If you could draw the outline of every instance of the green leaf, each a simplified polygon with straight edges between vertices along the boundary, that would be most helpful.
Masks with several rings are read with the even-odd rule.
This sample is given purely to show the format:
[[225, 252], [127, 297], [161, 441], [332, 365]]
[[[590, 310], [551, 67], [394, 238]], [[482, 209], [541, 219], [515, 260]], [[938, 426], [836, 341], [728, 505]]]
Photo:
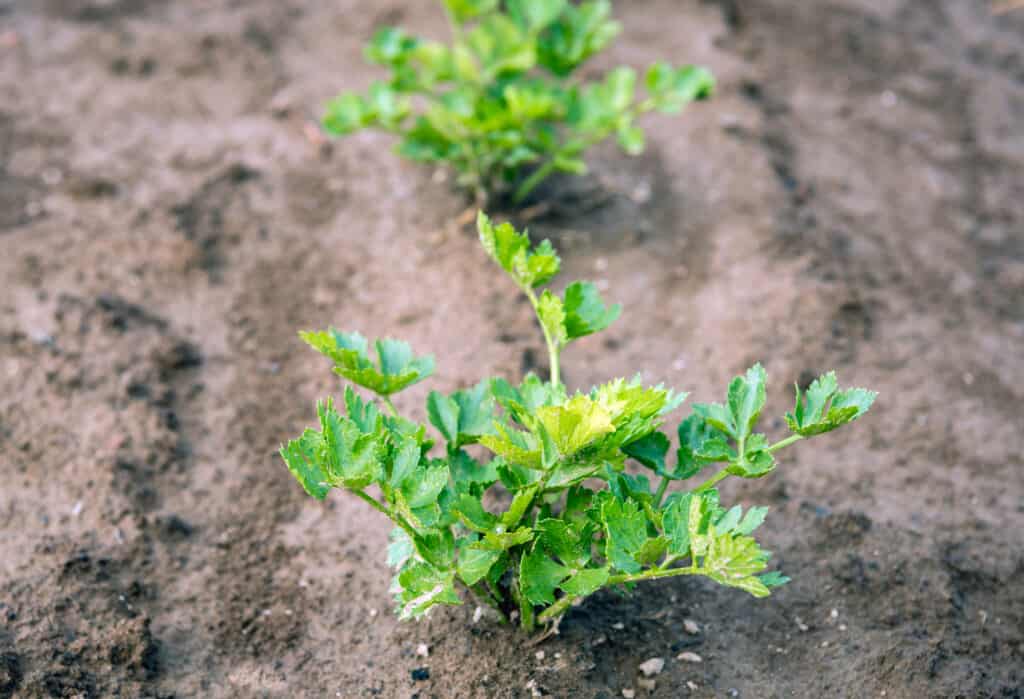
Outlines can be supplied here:
[[415, 509], [428, 506], [436, 503], [440, 493], [448, 484], [449, 473], [447, 464], [443, 461], [430, 464], [422, 463], [402, 482], [401, 487], [402, 492], [410, 508]]
[[460, 519], [468, 528], [481, 533], [487, 533], [494, 529], [498, 521], [496, 516], [484, 509], [480, 498], [463, 492], [455, 506]]
[[477, 219], [477, 227], [481, 243], [489, 256], [511, 276], [522, 289], [532, 289], [549, 281], [560, 270], [560, 259], [549, 241], [545, 240], [531, 249], [528, 234], [517, 232], [511, 224], [507, 222], [495, 226], [487, 215], [480, 210]]
[[621, 448], [627, 455], [659, 474], [665, 473], [665, 458], [670, 445], [669, 438], [660, 432], [652, 432], [644, 437]]
[[739, 504], [728, 510], [726, 513], [715, 522], [715, 528], [717, 532], [724, 533], [728, 533], [734, 530], [739, 523], [742, 515], [742, 508]]
[[665, 537], [657, 537], [648, 539], [639, 550], [636, 556], [636, 560], [643, 566], [649, 566], [654, 564], [663, 557], [668, 547], [669, 539]]
[[566, 314], [564, 308], [563, 301], [549, 291], [545, 291], [538, 299], [537, 313], [539, 321], [547, 334], [558, 347], [564, 347], [568, 342], [569, 338], [566, 331]]
[[289, 441], [286, 446], [282, 446], [279, 452], [293, 475], [299, 482], [308, 494], [319, 500], [323, 500], [332, 487], [328, 482], [328, 477], [321, 465], [319, 456], [323, 448], [323, 440], [320, 434], [307, 428], [299, 439]]
[[418, 40], [396, 27], [384, 27], [376, 31], [371, 41], [366, 48], [364, 53], [368, 61], [382, 65], [393, 65], [402, 63], [406, 61], [419, 44]]
[[483, 538], [476, 546], [483, 549], [501, 551], [530, 542], [533, 538], [533, 530], [529, 527], [522, 527], [510, 532], [498, 531], [497, 528], [493, 531], [486, 533]]
[[756, 541], [750, 537], [715, 533], [710, 538], [710, 544], [702, 565], [702, 571], [712, 579], [721, 584], [742, 589], [756, 597], [764, 597], [769, 595], [768, 587], [755, 575], [765, 569], [768, 558], [767, 554], [761, 550]]
[[798, 385], [796, 389], [796, 403], [793, 413], [786, 413], [786, 421], [792, 431], [804, 437], [825, 433], [854, 420], [866, 413], [875, 400], [877, 393], [866, 389], [857, 388], [840, 391], [834, 371], [815, 379], [803, 396]]
[[558, 18], [566, 8], [568, 4], [567, 0], [507, 0], [507, 6], [510, 16], [524, 28], [531, 31], [537, 31], [544, 28]]
[[421, 451], [420, 446], [415, 440], [406, 438], [402, 440], [394, 454], [391, 463], [391, 470], [388, 483], [391, 488], [401, 488], [403, 483], [410, 479], [416, 471], [421, 459]]
[[774, 456], [765, 449], [749, 451], [741, 457], [736, 457], [731, 463], [728, 470], [730, 474], [745, 478], [760, 478], [774, 470], [776, 463]]
[[486, 17], [467, 34], [466, 39], [468, 45], [482, 64], [485, 75], [491, 79], [529, 71], [536, 63], [536, 46], [515, 22], [502, 14], [493, 14]]
[[500, 516], [500, 521], [502, 526], [507, 529], [515, 527], [520, 521], [533, 502], [535, 496], [537, 491], [537, 486], [522, 489], [516, 492], [510, 505], [508, 510]]
[[498, 0], [443, 0], [444, 4], [447, 9], [458, 23], [463, 23], [494, 11], [498, 5]]
[[490, 381], [485, 379], [471, 389], [455, 392], [449, 397], [434, 391], [428, 395], [427, 404], [428, 418], [447, 441], [451, 450], [476, 442], [481, 436], [494, 433], [493, 425], [495, 404], [490, 392]]
[[354, 421], [342, 417], [335, 411], [332, 400], [317, 403], [317, 410], [321, 428], [322, 447], [318, 455], [319, 464], [329, 483], [353, 489], [360, 489], [380, 480], [383, 475], [382, 458], [384, 445], [379, 435], [363, 433]]
[[640, 571], [642, 566], [636, 558], [647, 539], [647, 519], [636, 503], [631, 501], [621, 501], [615, 498], [610, 498], [602, 503], [600, 515], [606, 536], [606, 557], [614, 567], [626, 573], [635, 573]]
[[576, 597], [583, 597], [592, 594], [606, 585], [610, 576], [610, 570], [606, 567], [581, 570], [560, 584], [560, 589], [567, 594]]
[[414, 554], [416, 550], [413, 542], [406, 531], [399, 527], [394, 527], [389, 536], [390, 542], [387, 549], [387, 566], [397, 569], [401, 569], [404, 565]]
[[370, 111], [360, 96], [350, 93], [337, 96], [327, 104], [326, 111], [322, 121], [323, 126], [328, 133], [337, 136], [344, 136], [359, 130], [368, 124], [370, 119]]
[[688, 556], [690, 552], [690, 532], [689, 523], [690, 509], [695, 497], [692, 493], [686, 493], [682, 497], [670, 500], [663, 510], [663, 521], [664, 531], [669, 540], [668, 550], [671, 555], [678, 558]]
[[747, 512], [739, 524], [735, 527], [734, 532], [741, 535], [750, 535], [763, 523], [768, 511], [768, 507], [752, 507]]
[[537, 470], [542, 469], [542, 458], [540, 444], [534, 435], [496, 424], [497, 435], [486, 435], [480, 438], [479, 443], [511, 464]]
[[554, 604], [554, 591], [570, 574], [570, 569], [556, 562], [546, 555], [542, 549], [535, 546], [532, 551], [522, 559], [520, 570], [520, 588], [523, 595], [530, 603], [535, 605]]
[[693, 477], [705, 466], [711, 463], [729, 461], [732, 457], [732, 452], [729, 447], [727, 435], [697, 413], [697, 406], [694, 406], [695, 413], [681, 422], [678, 428], [679, 446], [677, 453], [677, 467], [672, 477], [682, 480]]
[[485, 489], [497, 481], [499, 477], [497, 469], [498, 464], [494, 460], [486, 464], [479, 463], [461, 449], [449, 455], [449, 469], [453, 479], [460, 490], [466, 490], [474, 488]]
[[639, 155], [644, 151], [645, 145], [645, 135], [642, 129], [634, 125], [627, 125], [620, 128], [617, 133], [617, 139], [620, 146], [628, 155]]
[[455, 571], [440, 571], [424, 562], [413, 562], [405, 567], [397, 576], [393, 588], [398, 606], [396, 610], [401, 620], [421, 617], [434, 606], [441, 604], [458, 605], [463, 604], [454, 588]]
[[589, 282], [577, 281], [569, 285], [565, 292], [564, 304], [565, 318], [565, 330], [569, 340], [575, 339], [597, 332], [606, 328], [620, 316], [621, 306], [617, 304], [606, 308], [595, 285]]
[[589, 397], [584, 395], [577, 395], [562, 405], [539, 408], [536, 412], [537, 418], [547, 431], [562, 457], [572, 456], [602, 436], [615, 430], [607, 411]]
[[789, 582], [790, 578], [777, 571], [773, 571], [759, 576], [759, 579], [762, 584], [769, 589], [781, 586]]
[[714, 77], [707, 69], [695, 66], [686, 66], [679, 68], [674, 68], [660, 61], [649, 68], [645, 77], [646, 86], [657, 109], [665, 113], [677, 113], [689, 102], [705, 99], [711, 96], [715, 87]]
[[434, 369], [433, 357], [414, 357], [410, 347], [406, 342], [390, 339], [378, 340], [375, 344], [379, 361], [375, 365], [368, 356], [366, 339], [358, 333], [342, 333], [331, 329], [323, 332], [300, 332], [302, 339], [315, 349], [331, 359], [335, 364], [335, 372], [351, 381], [380, 395], [390, 395], [430, 376]]
[[563, 564], [571, 567], [580, 568], [584, 566], [589, 562], [591, 555], [591, 542], [593, 534], [588, 523], [569, 522], [561, 519], [547, 518], [538, 521], [535, 525], [539, 543], [551, 554], [557, 557]]
[[735, 430], [731, 435], [738, 441], [744, 441], [750, 433], [760, 414], [766, 400], [766, 373], [761, 364], [757, 364], [746, 372], [745, 377], [736, 377], [730, 384], [728, 391], [728, 404]]
[[559, 18], [541, 35], [538, 47], [538, 62], [554, 74], [560, 76], [567, 76], [591, 56], [605, 47], [619, 31], [619, 24], [610, 20], [611, 4], [606, 0], [591, 1], [581, 3], [577, 6], [569, 4]]
[[468, 585], [474, 585], [486, 576], [490, 569], [501, 557], [501, 551], [480, 549], [468, 546], [461, 551], [457, 564], [457, 571], [460, 578]]

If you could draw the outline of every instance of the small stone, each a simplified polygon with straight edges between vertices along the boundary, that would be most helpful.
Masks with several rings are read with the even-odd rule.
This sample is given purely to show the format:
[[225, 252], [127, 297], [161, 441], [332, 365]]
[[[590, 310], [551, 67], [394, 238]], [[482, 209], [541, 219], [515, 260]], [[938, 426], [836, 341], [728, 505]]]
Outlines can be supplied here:
[[415, 652], [416, 656], [421, 657], [428, 657], [429, 653], [429, 646], [425, 643], [421, 643], [417, 645]]
[[806, 632], [809, 630], [809, 626], [805, 623], [803, 621], [800, 617], [795, 617], [794, 621], [798, 628], [802, 632]]
[[419, 667], [421, 668], [416, 668], [411, 671], [411, 677], [413, 681], [424, 681], [429, 679], [430, 677], [429, 669], [425, 667]]
[[636, 695], [635, 689], [630, 688], [624, 688], [621, 693], [624, 699], [634, 699]]
[[640, 688], [645, 690], [649, 692], [654, 692], [656, 688], [656, 680], [643, 678], [637, 678], [637, 684]]
[[625, 627], [623, 623], [621, 622], [617, 622], [613, 624], [612, 623], [612, 628], [616, 630], [623, 630]]
[[71, 512], [72, 516], [76, 517], [80, 515], [84, 507], [83, 502], [79, 500], [73, 507]]
[[830, 615], [829, 615], [831, 619], [836, 619], [839, 617], [839, 613], [837, 609], [834, 608], [830, 611]]
[[691, 681], [687, 681], [687, 687], [692, 691], [697, 691], [699, 688], [697, 684], [695, 682]]
[[703, 662], [703, 658], [698, 654], [690, 651], [686, 651], [681, 653], [677, 656], [677, 659], [685, 662], [694, 663], [699, 663]]
[[700, 632], [700, 628], [697, 622], [691, 619], [684, 619], [683, 625], [685, 632], [691, 635], [696, 635]]
[[543, 661], [544, 660], [546, 655], [544, 650], [538, 650], [535, 654], [535, 658], [539, 661]]
[[652, 677], [657, 675], [664, 669], [665, 663], [664, 659], [659, 657], [650, 658], [639, 665], [639, 670], [647, 677]]
[[838, 630], [842, 631], [846, 631], [847, 629], [847, 625], [845, 624], [841, 624], [838, 626]]
[[525, 686], [531, 693], [531, 697], [541, 697], [545, 696], [544, 690], [537, 685], [536, 680], [530, 680]]

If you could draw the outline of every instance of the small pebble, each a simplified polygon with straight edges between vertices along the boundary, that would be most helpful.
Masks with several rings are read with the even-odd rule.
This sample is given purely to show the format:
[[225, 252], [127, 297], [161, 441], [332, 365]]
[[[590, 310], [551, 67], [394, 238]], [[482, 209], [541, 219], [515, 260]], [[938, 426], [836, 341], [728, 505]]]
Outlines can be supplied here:
[[612, 623], [612, 628], [616, 630], [622, 630], [625, 628], [623, 623], [621, 622], [617, 622], [613, 624]]
[[637, 678], [637, 684], [641, 689], [645, 689], [646, 691], [651, 692], [655, 691], [657, 685], [654, 679]]
[[677, 657], [677, 659], [685, 662], [694, 663], [699, 663], [703, 662], [703, 658], [699, 654], [689, 651], [680, 653]]
[[639, 665], [639, 670], [647, 677], [652, 677], [657, 675], [664, 669], [665, 663], [664, 659], [659, 657], [650, 658]]
[[71, 512], [72, 516], [76, 517], [80, 515], [82, 511], [84, 506], [82, 501], [78, 501], [74, 506]]
[[629, 688], [624, 688], [622, 691], [622, 696], [626, 699], [634, 699], [636, 695], [635, 689]]
[[416, 668], [411, 671], [411, 677], [413, 681], [424, 681], [429, 679], [430, 677], [429, 669], [425, 667], [419, 667], [421, 668]]
[[540, 650], [535, 653], [535, 658], [539, 661], [543, 661], [545, 658], [545, 651], [541, 650]]
[[691, 619], [684, 619], [683, 625], [685, 632], [691, 635], [696, 635], [700, 632], [700, 628], [697, 622]]
[[841, 631], [846, 631], [847, 629], [847, 625], [844, 624], [840, 624], [837, 628]]
[[837, 609], [834, 608], [830, 611], [830, 615], [829, 615], [831, 619], [836, 619], [839, 617], [839, 613]]
[[429, 646], [425, 643], [421, 643], [416, 646], [415, 654], [419, 657], [427, 657], [429, 654]]
[[699, 687], [698, 686], [695, 682], [691, 681], [687, 681], [687, 687], [692, 691], [697, 691]]

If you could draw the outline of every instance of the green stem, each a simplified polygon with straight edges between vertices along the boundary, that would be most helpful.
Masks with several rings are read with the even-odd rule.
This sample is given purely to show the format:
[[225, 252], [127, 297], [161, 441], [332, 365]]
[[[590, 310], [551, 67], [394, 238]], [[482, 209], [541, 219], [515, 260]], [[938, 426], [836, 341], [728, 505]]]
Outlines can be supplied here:
[[537, 186], [551, 175], [557, 168], [555, 159], [561, 154], [558, 153], [540, 167], [535, 170], [527, 179], [523, 181], [517, 189], [513, 197], [514, 202], [517, 204], [521, 203]]
[[509, 621], [507, 616], [502, 609], [499, 603], [490, 593], [486, 588], [482, 588], [479, 582], [476, 585], [467, 587], [475, 598], [483, 602], [495, 610], [498, 614], [502, 624], [507, 624]]
[[[611, 576], [608, 580], [607, 585], [617, 585], [656, 579], [688, 575], [696, 575], [704, 572], [697, 568], [693, 566], [685, 568], [653, 569], [634, 574], [626, 574]], [[550, 623], [564, 614], [577, 598], [567, 594], [537, 616], [537, 621], [541, 623]]]
[[538, 300], [536, 295], [530, 287], [525, 287], [524, 290], [536, 314], [544, 336], [548, 351], [549, 356], [550, 380], [551, 385], [557, 387], [560, 383], [560, 377], [559, 360], [560, 348], [540, 318]]
[[415, 541], [416, 533], [414, 528], [399, 515], [391, 511], [374, 498], [362, 490], [350, 490], [356, 495], [393, 521], [401, 528]]
[[665, 475], [662, 480], [654, 496], [654, 504], [655, 508], [660, 507], [663, 498], [671, 479]]
[[804, 437], [800, 435], [794, 434], [766, 448], [768, 452], [773, 452], [779, 449], [783, 448], [803, 439]]
[[695, 493], [706, 491], [728, 476], [728, 467], [725, 467], [692, 491]]
[[679, 576], [700, 574], [703, 572], [698, 568], [693, 566], [684, 568], [658, 569], [651, 569], [639, 573], [618, 575], [610, 577], [607, 584], [612, 585], [623, 584], [648, 580]]
[[397, 417], [398, 415], [397, 411], [389, 396], [387, 395], [382, 395], [381, 397], [385, 405], [388, 409], [392, 417]]

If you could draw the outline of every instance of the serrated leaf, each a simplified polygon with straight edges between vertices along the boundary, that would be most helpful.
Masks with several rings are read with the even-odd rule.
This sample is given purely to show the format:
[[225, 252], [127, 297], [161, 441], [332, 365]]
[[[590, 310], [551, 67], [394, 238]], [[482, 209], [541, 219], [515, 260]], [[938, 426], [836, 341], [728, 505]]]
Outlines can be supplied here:
[[375, 344], [379, 363], [372, 362], [368, 356], [366, 339], [358, 333], [341, 333], [333, 329], [322, 332], [303, 332], [299, 335], [312, 347], [331, 359], [335, 364], [335, 372], [351, 381], [380, 395], [390, 395], [430, 376], [434, 369], [433, 357], [415, 357], [408, 343], [391, 339], [378, 340]]
[[771, 452], [763, 449], [748, 452], [742, 458], [738, 457], [733, 460], [728, 469], [730, 474], [745, 478], [760, 478], [774, 470], [777, 462]]
[[404, 62], [419, 43], [417, 39], [409, 35], [400, 28], [390, 27], [383, 27], [376, 31], [364, 52], [366, 58], [372, 62], [383, 65], [392, 65]]
[[471, 495], [464, 492], [459, 498], [455, 505], [458, 516], [465, 526], [477, 532], [486, 533], [493, 530], [499, 519], [483, 507], [480, 497]]
[[487, 532], [476, 546], [483, 549], [501, 551], [530, 542], [533, 538], [533, 530], [529, 527], [521, 527], [511, 532], [499, 531], [500, 526], [493, 531]]
[[454, 450], [468, 444], [475, 443], [481, 436], [494, 433], [493, 425], [495, 404], [490, 392], [490, 381], [485, 379], [471, 389], [456, 391], [449, 397], [434, 391], [428, 395], [427, 404], [428, 418], [449, 444], [449, 449]]
[[606, 0], [592, 0], [575, 5], [569, 4], [555, 22], [542, 34], [538, 48], [538, 62], [557, 76], [567, 76], [595, 53], [604, 48], [619, 31], [619, 24], [610, 20], [611, 4]]
[[669, 500], [663, 510], [663, 526], [665, 534], [669, 540], [668, 550], [670, 555], [679, 558], [689, 555], [690, 551], [690, 533], [689, 520], [691, 504], [695, 496], [690, 493], [685, 493], [681, 497]]
[[319, 500], [323, 500], [330, 491], [332, 486], [327, 482], [328, 478], [321, 465], [319, 456], [324, 446], [321, 434], [307, 428], [299, 439], [289, 441], [286, 446], [282, 446], [279, 452], [292, 474], [299, 482], [308, 494]]
[[735, 534], [746, 535], [750, 535], [763, 523], [768, 511], [768, 507], [753, 507], [748, 510], [746, 514], [734, 530]]
[[429, 529], [417, 533], [413, 540], [417, 552], [423, 560], [440, 570], [446, 570], [452, 567], [454, 560], [455, 544], [452, 532], [447, 529]]
[[576, 597], [583, 597], [592, 594], [606, 585], [610, 577], [610, 573], [607, 567], [580, 570], [559, 585], [560, 589], [567, 594]]
[[791, 430], [797, 434], [807, 437], [827, 432], [858, 418], [870, 408], [878, 393], [865, 389], [857, 388], [840, 391], [835, 373], [829, 372], [815, 380], [808, 389], [805, 395], [801, 395], [800, 387], [796, 385], [796, 404], [793, 412], [786, 414], [785, 418]]
[[510, 464], [538, 470], [542, 468], [542, 458], [540, 444], [534, 435], [496, 424], [495, 427], [497, 434], [493, 435], [486, 435], [480, 438], [479, 443], [499, 456]]
[[709, 98], [713, 92], [715, 85], [714, 77], [707, 69], [696, 66], [688, 66], [674, 68], [665, 63], [656, 63], [649, 68], [645, 77], [646, 86], [657, 109], [665, 113], [677, 113], [689, 102]]
[[488, 255], [504, 269], [523, 290], [535, 288], [547, 282], [559, 271], [561, 261], [549, 240], [545, 240], [531, 249], [528, 235], [525, 231], [520, 233], [508, 222], [495, 225], [487, 215], [480, 210], [477, 217], [477, 225], [480, 241]]
[[742, 589], [756, 597], [766, 597], [770, 591], [756, 575], [765, 569], [767, 563], [767, 556], [760, 548], [755, 540], [746, 536], [736, 536], [728, 533], [718, 534], [713, 532], [708, 550], [702, 564], [702, 571], [712, 579], [721, 584]]
[[567, 0], [507, 0], [507, 8], [511, 16], [523, 27], [531, 31], [537, 31], [544, 28], [558, 18], [568, 5]]
[[762, 584], [769, 589], [781, 586], [789, 582], [790, 578], [777, 571], [774, 571], [758, 576]]
[[399, 618], [403, 620], [420, 617], [434, 606], [441, 604], [460, 605], [462, 601], [454, 589], [454, 571], [440, 571], [424, 562], [415, 562], [408, 565], [396, 576], [394, 589], [398, 606], [397, 611]]
[[667, 537], [658, 537], [648, 539], [640, 549], [636, 555], [637, 562], [644, 566], [652, 565], [662, 558], [668, 547], [669, 541]]
[[443, 0], [446, 7], [456, 21], [460, 23], [464, 23], [468, 21], [495, 10], [498, 6], [498, 0]]
[[621, 315], [621, 306], [617, 304], [610, 307], [606, 307], [596, 286], [590, 282], [578, 281], [567, 286], [564, 297], [565, 331], [569, 340], [585, 336], [605, 329]]
[[405, 530], [399, 527], [394, 527], [389, 536], [389, 544], [387, 550], [387, 557], [386, 561], [388, 566], [397, 569], [401, 569], [404, 565], [415, 552], [415, 545]]
[[693, 477], [705, 466], [711, 463], [729, 461], [733, 456], [727, 440], [727, 435], [698, 413], [696, 404], [693, 414], [680, 423], [678, 428], [679, 446], [677, 453], [677, 467], [671, 476], [681, 480]]
[[714, 523], [716, 531], [723, 533], [728, 533], [734, 530], [739, 523], [742, 515], [742, 508], [739, 504], [731, 508]]
[[497, 464], [493, 460], [484, 465], [478, 462], [461, 449], [449, 455], [449, 470], [458, 489], [464, 491], [473, 488], [485, 489], [498, 480]]
[[523, 595], [532, 605], [554, 604], [554, 591], [570, 574], [570, 569], [554, 561], [540, 547], [535, 547], [529, 554], [522, 559], [520, 570], [520, 588]]
[[766, 398], [766, 373], [761, 364], [757, 364], [746, 372], [745, 376], [733, 378], [728, 390], [728, 405], [735, 431], [730, 434], [738, 441], [744, 441], [751, 432], [763, 408]]
[[467, 546], [461, 551], [457, 564], [457, 571], [460, 578], [467, 585], [474, 585], [486, 576], [492, 567], [500, 558], [502, 554], [500, 551], [480, 549]]
[[507, 529], [515, 527], [520, 521], [533, 502], [535, 496], [537, 491], [537, 486], [525, 488], [516, 492], [510, 505], [508, 510], [501, 515], [500, 520], [502, 526]]
[[458, 438], [459, 418], [459, 407], [453, 399], [436, 391], [431, 391], [427, 399], [427, 407], [428, 419], [449, 443], [456, 443]]
[[589, 397], [584, 395], [577, 395], [562, 405], [539, 408], [536, 412], [537, 418], [550, 436], [562, 457], [570, 457], [599, 438], [615, 430], [607, 411]]
[[643, 131], [640, 127], [633, 125], [627, 125], [619, 128], [617, 132], [617, 140], [619, 145], [627, 154], [634, 155], [639, 155], [644, 151], [645, 145], [645, 135]]
[[413, 510], [435, 504], [440, 493], [448, 484], [449, 473], [447, 464], [441, 460], [428, 464], [424, 462], [419, 464], [417, 468], [403, 480], [400, 487], [408, 505]]
[[535, 525], [538, 541], [547, 551], [558, 558], [564, 565], [577, 568], [585, 566], [589, 562], [591, 555], [591, 542], [593, 533], [588, 524], [579, 522], [570, 522], [562, 519], [546, 518], [538, 521]]
[[537, 311], [538, 319], [546, 333], [559, 348], [568, 343], [569, 337], [566, 330], [566, 315], [563, 302], [560, 298], [549, 291], [545, 291], [538, 299]]
[[627, 455], [649, 468], [660, 474], [665, 472], [665, 458], [670, 445], [669, 438], [660, 432], [653, 432], [642, 438], [626, 445], [622, 449]]
[[641, 565], [636, 561], [636, 556], [647, 539], [647, 521], [645, 515], [636, 503], [631, 501], [621, 501], [615, 498], [610, 498], [601, 504], [600, 516], [606, 535], [606, 557], [614, 567], [626, 573], [635, 573], [641, 571]]
[[407, 438], [401, 441], [394, 453], [391, 465], [391, 472], [387, 483], [392, 488], [399, 488], [414, 474], [421, 459], [421, 447], [415, 440]]

